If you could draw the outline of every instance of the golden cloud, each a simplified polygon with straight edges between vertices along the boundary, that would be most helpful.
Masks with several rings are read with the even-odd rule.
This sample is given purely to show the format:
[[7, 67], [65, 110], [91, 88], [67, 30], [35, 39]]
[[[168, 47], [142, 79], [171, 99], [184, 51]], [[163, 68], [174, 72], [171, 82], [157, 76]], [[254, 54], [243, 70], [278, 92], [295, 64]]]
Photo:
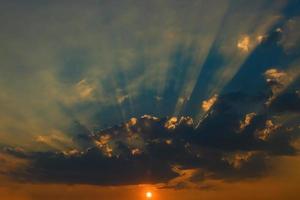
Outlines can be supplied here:
[[212, 106], [214, 105], [218, 98], [218, 95], [214, 94], [216, 95], [213, 95], [210, 99], [206, 100], [205, 99], [202, 103], [202, 108], [205, 112], [209, 111]]

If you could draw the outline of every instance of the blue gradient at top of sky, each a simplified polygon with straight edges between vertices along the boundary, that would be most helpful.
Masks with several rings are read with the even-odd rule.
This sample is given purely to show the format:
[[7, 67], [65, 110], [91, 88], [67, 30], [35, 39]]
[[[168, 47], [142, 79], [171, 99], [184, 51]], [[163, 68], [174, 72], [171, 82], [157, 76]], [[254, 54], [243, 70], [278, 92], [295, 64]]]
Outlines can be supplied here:
[[[270, 0], [242, 1], [227, 0], [221, 1], [202, 0], [192, 1], [104, 1], [7, 1], [1, 1], [0, 34], [0, 140], [3, 145], [19, 145], [29, 148], [34, 148], [36, 136], [53, 134], [65, 136], [65, 144], [71, 143], [67, 136], [73, 134], [75, 121], [90, 129], [100, 129], [125, 121], [133, 117], [149, 114], [161, 117], [166, 116], [190, 115], [197, 120], [201, 114], [201, 103], [215, 94], [219, 95], [234, 92], [241, 92], [254, 95], [269, 93], [269, 89], [263, 75], [267, 69], [274, 68], [285, 70], [299, 66], [299, 18], [300, 6], [299, 1]], [[246, 46], [238, 46], [247, 38]], [[299, 85], [299, 77], [292, 86]], [[263, 37], [268, 39], [262, 43]]]

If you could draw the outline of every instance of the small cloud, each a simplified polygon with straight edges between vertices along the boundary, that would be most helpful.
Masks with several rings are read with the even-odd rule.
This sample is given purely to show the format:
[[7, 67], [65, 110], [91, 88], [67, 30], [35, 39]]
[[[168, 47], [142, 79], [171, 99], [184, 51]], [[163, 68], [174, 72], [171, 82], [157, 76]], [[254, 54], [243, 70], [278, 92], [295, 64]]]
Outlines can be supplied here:
[[178, 119], [176, 118], [178, 117], [171, 117], [165, 124], [164, 126], [166, 129], [173, 130], [176, 128]]
[[140, 149], [136, 148], [135, 148], [131, 150], [131, 154], [134, 155], [140, 155], [142, 153]]
[[180, 125], [191, 126], [189, 127], [193, 126], [193, 119], [191, 117], [187, 116], [188, 117], [183, 116], [179, 118], [175, 117], [172, 117], [167, 120], [164, 125], [165, 128], [169, 130], [173, 130], [177, 128]]
[[154, 116], [148, 115], [147, 114], [142, 116], [141, 115], [141, 119], [145, 119], [157, 121], [160, 119]]
[[27, 160], [23, 158], [19, 158], [17, 157], [6, 153], [0, 152], [0, 173], [1, 175], [4, 174], [12, 172], [16, 170], [18, 170], [28, 165], [28, 161]]
[[[295, 139], [295, 140], [291, 142], [291, 144], [299, 153], [300, 149], [300, 138], [299, 138]], [[300, 132], [300, 124], [298, 127], [298, 128]]]
[[120, 105], [121, 104], [130, 97], [129, 96], [128, 94], [126, 95], [119, 96], [117, 97], [117, 101]]
[[175, 178], [171, 180], [162, 187], [163, 188], [172, 188], [178, 190], [188, 188], [197, 188], [198, 185], [192, 182], [191, 180], [195, 175], [199, 173], [199, 169], [183, 169], [179, 166], [172, 166], [172, 171], [173, 171], [179, 175]]
[[269, 83], [274, 82], [282, 84], [284, 84], [284, 83], [287, 78], [287, 74], [283, 71], [277, 70], [279, 69], [271, 68], [273, 69], [268, 69], [265, 73], [266, 81]]
[[173, 143], [171, 139], [167, 139], [166, 141], [165, 139], [165, 143], [169, 145], [171, 145]]
[[93, 98], [93, 92], [95, 88], [88, 83], [84, 78], [83, 80], [82, 80], [76, 84], [76, 90], [80, 98], [84, 100], [91, 99]]
[[256, 40], [258, 44], [262, 43], [263, 41], [267, 40], [268, 36], [264, 35], [260, 35], [256, 37]]
[[159, 96], [155, 96], [155, 99], [158, 101], [160, 101], [164, 98], [160, 96]]
[[184, 124], [190, 126], [192, 126], [194, 123], [193, 119], [191, 117], [187, 116], [186, 117], [182, 116], [179, 121], [179, 124]]
[[238, 48], [245, 52], [248, 52], [250, 48], [250, 38], [249, 36], [245, 36], [243, 37], [238, 41], [237, 46]]
[[215, 94], [214, 96], [207, 100], [204, 100], [202, 103], [202, 108], [205, 112], [209, 111], [212, 106], [214, 105], [218, 98], [218, 95]]
[[283, 32], [281, 28], [276, 28], [276, 32], [281, 33]]
[[179, 104], [183, 104], [185, 102], [185, 98], [184, 97], [180, 97], [178, 100], [178, 101]]
[[279, 30], [282, 35], [282, 37], [280, 41], [279, 42], [287, 53], [296, 52], [300, 51], [299, 50], [300, 34], [300, 17], [298, 16], [293, 18], [292, 18], [286, 22], [286, 24], [282, 27], [284, 28]]
[[106, 135], [101, 135], [99, 139], [95, 141], [96, 146], [97, 146], [102, 150], [103, 154], [109, 157], [112, 157], [113, 150], [110, 144], [111, 136], [108, 134], [104, 134]]
[[258, 130], [255, 135], [256, 135], [258, 139], [265, 141], [267, 141], [278, 128], [280, 128], [280, 125], [275, 125], [271, 120], [267, 120], [265, 124], [265, 128], [261, 130]]
[[54, 130], [48, 135], [40, 135], [36, 136], [35, 140], [36, 142], [44, 144], [51, 148], [58, 150], [61, 150], [68, 149], [74, 146], [71, 138], [69, 138], [63, 133], [59, 131], [55, 130]]
[[137, 118], [134, 117], [130, 119], [128, 123], [127, 123], [129, 127], [136, 125], [137, 121]]
[[272, 92], [272, 96], [269, 99], [266, 104], [269, 105], [272, 101], [273, 100], [291, 83], [293, 79], [284, 71], [273, 68], [266, 70], [264, 74], [266, 81], [270, 87]]
[[256, 115], [256, 113], [250, 113], [246, 114], [246, 115], [243, 121], [240, 122], [240, 131], [242, 131], [250, 124], [252, 120]]
[[76, 149], [72, 149], [68, 151], [62, 151], [63, 154], [67, 156], [75, 156], [84, 154], [84, 152], [82, 151], [80, 151]]
[[243, 165], [247, 164], [247, 163], [255, 154], [255, 152], [238, 152], [234, 153], [230, 153], [225, 155], [222, 159], [223, 160], [229, 163], [233, 168], [237, 169], [241, 169]]

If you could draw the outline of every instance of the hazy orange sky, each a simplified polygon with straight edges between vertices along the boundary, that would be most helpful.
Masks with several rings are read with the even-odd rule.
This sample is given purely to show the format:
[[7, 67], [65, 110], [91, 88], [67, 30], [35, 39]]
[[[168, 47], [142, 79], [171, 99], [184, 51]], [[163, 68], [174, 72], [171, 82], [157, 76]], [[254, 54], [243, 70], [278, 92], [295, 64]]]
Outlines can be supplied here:
[[96, 200], [100, 199], [113, 200], [141, 200], [146, 199], [145, 193], [148, 191], [152, 191], [154, 200], [183, 200], [199, 200], [203, 199], [208, 200], [215, 200], [222, 199], [226, 200], [235, 199], [251, 200], [255, 199], [260, 200], [281, 200], [283, 199], [298, 200], [300, 196], [298, 190], [299, 190], [300, 172], [300, 156], [296, 157], [289, 157], [279, 158], [273, 162], [278, 162], [277, 167], [272, 170], [272, 175], [264, 178], [231, 183], [227, 183], [220, 181], [212, 181], [214, 187], [206, 189], [183, 189], [179, 190], [169, 189], [159, 189], [159, 185], [146, 185], [101, 187], [101, 186], [84, 185], [46, 184], [21, 184], [5, 180], [3, 183], [3, 176], [0, 183], [0, 190], [1, 198], [9, 200], [41, 200], [39, 199], [51, 200], [55, 199], [60, 200], [72, 199], [73, 200]]

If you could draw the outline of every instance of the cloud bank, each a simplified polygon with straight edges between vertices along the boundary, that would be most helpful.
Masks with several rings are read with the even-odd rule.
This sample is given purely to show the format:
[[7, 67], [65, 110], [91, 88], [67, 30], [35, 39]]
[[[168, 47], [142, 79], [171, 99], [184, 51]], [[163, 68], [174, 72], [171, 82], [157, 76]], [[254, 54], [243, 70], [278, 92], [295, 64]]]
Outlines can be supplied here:
[[[288, 155], [296, 155], [299, 149], [293, 144], [299, 138], [299, 120], [295, 118], [278, 121], [278, 117], [283, 117], [281, 112], [266, 110], [256, 113], [244, 113], [235, 106], [239, 104], [248, 104], [259, 97], [248, 96], [242, 93], [234, 93], [221, 96], [206, 117], [196, 129], [191, 117], [173, 117], [159, 118], [149, 115], [131, 119], [127, 122], [106, 129], [91, 131], [80, 131], [74, 136], [73, 141], [86, 146], [85, 148], [65, 151], [28, 152], [6, 147], [4, 152], [11, 157], [27, 160], [28, 164], [20, 170], [12, 170], [5, 174], [17, 180], [29, 182], [109, 185], [129, 185], [146, 183], [161, 184], [168, 188], [180, 188], [185, 185], [198, 184], [207, 180], [215, 180], [236, 181], [267, 176], [272, 166], [271, 160], [277, 156]], [[262, 106], [268, 97], [260, 98]]]

